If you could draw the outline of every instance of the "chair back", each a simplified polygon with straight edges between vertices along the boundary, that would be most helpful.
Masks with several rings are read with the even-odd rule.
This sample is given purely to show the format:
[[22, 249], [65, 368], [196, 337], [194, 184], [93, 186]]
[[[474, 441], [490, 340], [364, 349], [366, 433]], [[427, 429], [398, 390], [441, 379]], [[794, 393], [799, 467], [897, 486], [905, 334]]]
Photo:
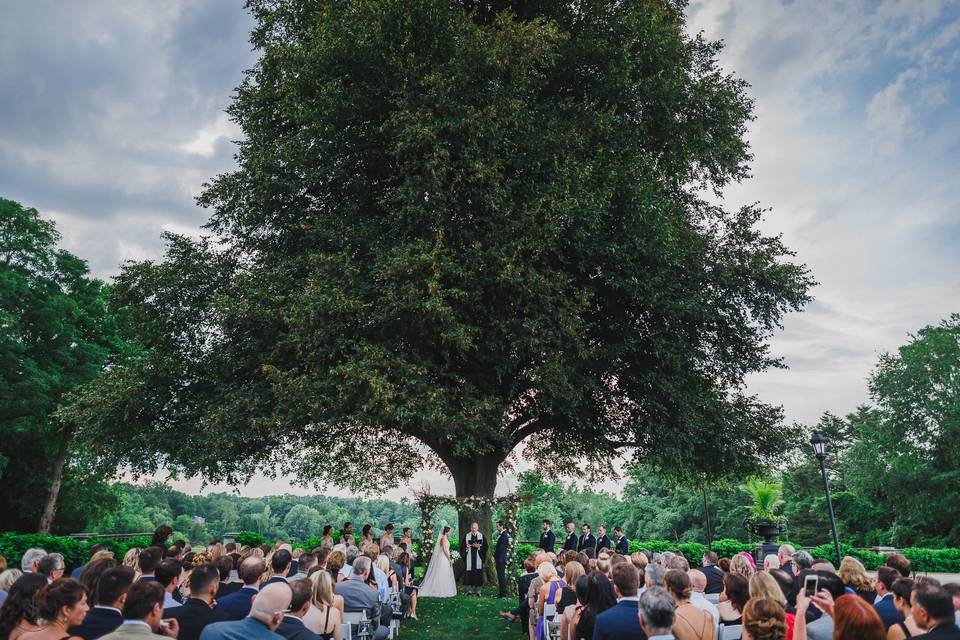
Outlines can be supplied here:
[[740, 640], [742, 635], [743, 625], [720, 625], [720, 633], [718, 636], [718, 640]]
[[341, 640], [352, 640], [352, 628], [351, 624], [347, 623], [341, 623]]
[[556, 604], [546, 604], [545, 602], [543, 609], [543, 617], [546, 619], [551, 619], [557, 615], [557, 611]]
[[705, 599], [709, 602], [715, 605], [719, 603], [719, 599], [720, 595], [719, 593], [712, 593], [710, 594], [704, 594]]

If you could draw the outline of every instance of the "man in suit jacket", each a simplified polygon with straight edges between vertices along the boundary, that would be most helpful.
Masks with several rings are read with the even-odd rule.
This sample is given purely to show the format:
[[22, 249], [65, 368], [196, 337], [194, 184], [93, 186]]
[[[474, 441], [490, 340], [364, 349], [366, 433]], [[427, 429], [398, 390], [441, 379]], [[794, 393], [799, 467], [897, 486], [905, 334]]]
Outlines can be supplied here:
[[234, 561], [231, 555], [225, 555], [216, 559], [214, 563], [219, 573], [219, 583], [216, 595], [214, 600], [219, 601], [225, 597], [240, 590], [244, 586], [242, 582], [238, 581], [229, 581], [234, 568]]
[[509, 597], [506, 590], [507, 576], [507, 557], [509, 550], [510, 540], [503, 521], [497, 521], [497, 527], [498, 537], [496, 543], [494, 554], [495, 565], [498, 578], [498, 598], [504, 598]]
[[596, 552], [596, 539], [591, 532], [591, 528], [589, 524], [583, 522], [582, 529], [583, 533], [578, 542], [577, 551], [582, 551], [586, 549], [592, 549]]
[[197, 640], [205, 627], [214, 623], [230, 620], [230, 616], [222, 611], [218, 611], [212, 608], [213, 601], [219, 585], [220, 573], [214, 565], [203, 565], [192, 570], [190, 578], [190, 596], [181, 606], [165, 609], [164, 614], [165, 618], [172, 618], [177, 620], [179, 624], [179, 631], [178, 640]]
[[319, 640], [319, 636], [304, 626], [303, 618], [309, 608], [312, 594], [312, 583], [306, 579], [301, 579], [290, 582], [292, 596], [288, 613], [285, 613], [283, 619], [275, 632], [289, 640]]
[[287, 577], [290, 573], [293, 561], [292, 554], [287, 550], [282, 548], [274, 552], [271, 561], [271, 566], [274, 574], [263, 584], [265, 585], [281, 582], [287, 582]]
[[879, 598], [873, 606], [883, 622], [886, 629], [894, 625], [904, 621], [904, 617], [896, 608], [892, 591], [892, 585], [897, 579], [901, 577], [898, 571], [890, 567], [878, 567], [875, 589]]
[[291, 587], [285, 583], [275, 583], [265, 586], [259, 591], [252, 604], [249, 615], [242, 620], [219, 622], [206, 626], [201, 633], [200, 640], [284, 640], [276, 631], [283, 619], [285, 611], [289, 609], [292, 597]]
[[555, 533], [551, 529], [551, 521], [545, 518], [542, 523], [543, 532], [540, 537], [539, 544], [539, 548], [553, 553], [556, 539]]
[[621, 527], [617, 526], [614, 530], [615, 549], [618, 554], [626, 556], [629, 555], [629, 541], [625, 536]]
[[599, 556], [599, 554], [601, 549], [605, 549], [610, 550], [612, 545], [611, 540], [607, 534], [606, 529], [604, 525], [600, 525], [598, 528], [598, 533], [596, 551]]
[[618, 599], [618, 603], [597, 616], [594, 627], [593, 640], [646, 640], [647, 636], [641, 627], [638, 612], [638, 603], [639, 573], [636, 567], [630, 562], [615, 565], [612, 570], [612, 579]]
[[179, 629], [177, 621], [173, 620], [161, 622], [163, 615], [164, 589], [155, 581], [147, 581], [134, 583], [127, 593], [122, 612], [123, 622], [117, 629], [102, 637], [106, 640], [156, 640], [156, 633], [173, 638], [177, 638]]
[[795, 548], [791, 545], [787, 544], [781, 544], [778, 549], [777, 556], [780, 562], [780, 567], [788, 576], [792, 580], [794, 580], [795, 576], [793, 569], [793, 556], [796, 552]]
[[641, 627], [645, 637], [660, 640], [673, 640], [675, 637], [672, 632], [675, 619], [674, 601], [666, 590], [660, 587], [653, 587], [646, 590], [639, 600], [638, 609]]
[[707, 582], [704, 592], [706, 594], [718, 594], [722, 592], [724, 587], [723, 583], [724, 573], [716, 564], [718, 560], [717, 554], [712, 551], [708, 551], [703, 554], [701, 562], [702, 564], [701, 572], [706, 576]]
[[[346, 580], [337, 583], [334, 594], [343, 596], [345, 612], [367, 611], [367, 615], [372, 619], [372, 626], [375, 640], [383, 640], [389, 636], [389, 622], [392, 612], [388, 605], [378, 610], [380, 603], [377, 593], [366, 584], [371, 571], [371, 562], [369, 558], [363, 556], [357, 558], [353, 563], [350, 577]], [[379, 618], [376, 612], [380, 611]]]
[[242, 561], [239, 570], [239, 575], [244, 584], [242, 588], [218, 601], [216, 610], [225, 613], [233, 619], [237, 620], [247, 616], [251, 608], [253, 600], [259, 590], [259, 585], [266, 571], [264, 560], [255, 556], [251, 556]]
[[123, 566], [118, 566], [105, 570], [96, 584], [97, 602], [89, 611], [81, 624], [70, 628], [68, 633], [81, 637], [85, 640], [95, 640], [116, 630], [123, 622], [122, 610], [129, 590], [134, 582], [135, 573], [131, 567]]
[[566, 525], [567, 535], [563, 547], [564, 550], [577, 550], [579, 540], [575, 532], [575, 524], [569, 521]]
[[914, 620], [921, 627], [928, 632], [914, 637], [918, 640], [960, 640], [960, 629], [955, 623], [955, 617], [952, 596], [948, 591], [938, 586], [924, 584], [913, 591], [911, 614]]

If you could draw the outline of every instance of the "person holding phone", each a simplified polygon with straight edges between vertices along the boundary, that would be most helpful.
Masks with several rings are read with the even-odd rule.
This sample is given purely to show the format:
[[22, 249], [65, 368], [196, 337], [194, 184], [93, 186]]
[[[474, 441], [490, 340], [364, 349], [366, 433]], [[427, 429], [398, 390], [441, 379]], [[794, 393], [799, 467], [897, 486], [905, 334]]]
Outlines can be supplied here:
[[170, 638], [178, 638], [179, 625], [176, 619], [163, 619], [164, 589], [157, 581], [148, 581], [135, 583], [127, 593], [127, 597], [123, 605], [123, 623], [114, 631], [102, 637], [102, 640], [132, 640], [136, 639], [149, 640], [157, 633]]

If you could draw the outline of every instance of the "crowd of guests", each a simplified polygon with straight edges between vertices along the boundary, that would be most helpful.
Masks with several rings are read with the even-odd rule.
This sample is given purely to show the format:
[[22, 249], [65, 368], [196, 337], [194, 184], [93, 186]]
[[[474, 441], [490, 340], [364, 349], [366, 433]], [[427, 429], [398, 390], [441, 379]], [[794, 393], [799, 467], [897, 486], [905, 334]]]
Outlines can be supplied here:
[[942, 584], [932, 577], [911, 576], [910, 561], [901, 554], [891, 554], [872, 579], [858, 559], [846, 556], [837, 568], [827, 560], [814, 560], [809, 553], [782, 544], [776, 553], [767, 554], [759, 563], [746, 551], [731, 558], [719, 558], [712, 552], [705, 553], [696, 568], [681, 553], [639, 551], [628, 556], [605, 547], [567, 548], [556, 554], [549, 545], [526, 557], [518, 584], [518, 606], [499, 615], [518, 623], [531, 640], [668, 640], [718, 640], [718, 636], [748, 640], [901, 640], [905, 638], [960, 640], [960, 583]]
[[388, 638], [391, 623], [416, 615], [416, 589], [412, 582], [413, 568], [412, 541], [407, 528], [397, 544], [391, 527], [376, 541], [367, 527], [357, 541], [348, 522], [336, 542], [328, 528], [320, 545], [308, 552], [283, 543], [247, 547], [215, 541], [197, 550], [182, 540], [173, 540], [170, 526], [158, 527], [148, 548], [130, 548], [121, 559], [103, 545], [92, 545], [90, 560], [64, 577], [67, 568], [63, 555], [29, 548], [20, 558], [20, 569], [8, 568], [0, 557], [0, 640], [124, 640], [158, 634], [182, 640], [340, 640], [345, 613], [360, 611], [372, 638]]

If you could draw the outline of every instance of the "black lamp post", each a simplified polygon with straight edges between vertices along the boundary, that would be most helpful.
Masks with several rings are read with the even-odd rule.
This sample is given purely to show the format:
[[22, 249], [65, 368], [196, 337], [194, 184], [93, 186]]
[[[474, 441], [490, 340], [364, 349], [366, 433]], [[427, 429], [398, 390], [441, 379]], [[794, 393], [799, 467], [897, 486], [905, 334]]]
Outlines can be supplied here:
[[828, 509], [836, 556], [836, 567], [840, 565], [842, 558], [841, 549], [836, 527], [835, 517], [829, 485], [824, 463], [826, 455], [826, 440], [819, 431], [815, 431], [811, 438], [810, 443], [819, 462]]
[[706, 526], [707, 545], [708, 549], [712, 549], [712, 535], [708, 501], [706, 484], [705, 483], [702, 487], [704, 502], [704, 507]]

